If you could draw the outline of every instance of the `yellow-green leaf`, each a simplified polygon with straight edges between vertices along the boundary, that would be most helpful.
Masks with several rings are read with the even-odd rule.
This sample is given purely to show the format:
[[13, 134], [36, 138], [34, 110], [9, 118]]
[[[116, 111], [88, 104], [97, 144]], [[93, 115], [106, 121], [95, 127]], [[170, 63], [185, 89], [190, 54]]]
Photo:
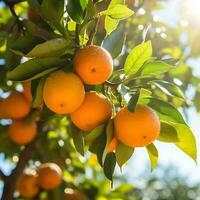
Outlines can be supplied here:
[[45, 42], [41, 44], [36, 45], [27, 55], [26, 53], [26, 57], [45, 57], [60, 56], [65, 52], [68, 45], [68, 43], [65, 39], [61, 38], [57, 38]]
[[141, 44], [132, 49], [128, 56], [127, 56], [124, 67], [125, 73], [127, 75], [136, 74], [147, 60], [151, 58], [152, 54], [152, 48], [151, 41], [147, 41], [147, 42]]
[[147, 146], [146, 147], [149, 157], [151, 164], [151, 170], [152, 172], [155, 168], [157, 164], [158, 160], [158, 152], [156, 147], [153, 143], [151, 144], [150, 144]]

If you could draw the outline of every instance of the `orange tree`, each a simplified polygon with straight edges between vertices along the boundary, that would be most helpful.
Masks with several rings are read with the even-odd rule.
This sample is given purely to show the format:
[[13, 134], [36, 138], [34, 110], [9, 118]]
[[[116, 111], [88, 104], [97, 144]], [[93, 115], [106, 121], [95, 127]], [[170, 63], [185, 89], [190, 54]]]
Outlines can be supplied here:
[[[176, 106], [187, 106], [183, 92], [173, 81], [176, 70], [177, 60], [172, 57], [164, 60], [165, 54], [172, 55], [163, 51], [162, 44], [158, 45], [152, 36], [150, 25], [141, 32], [133, 29], [144, 19], [139, 16], [142, 7], [148, 8], [147, 16], [151, 20], [150, 11], [157, 1], [150, 3], [130, 1], [116, 0], [109, 1], [87, 0], [31, 0], [27, 1], [5, 0], [2, 9], [1, 32], [1, 59], [0, 78], [1, 95], [0, 104], [0, 128], [1, 132], [0, 141], [0, 148], [6, 159], [15, 161], [15, 167], [8, 177], [1, 171], [1, 178], [4, 183], [2, 199], [7, 200], [24, 198], [43, 199], [80, 199], [95, 198], [96, 187], [89, 181], [84, 188], [85, 195], [77, 192], [79, 181], [72, 179], [80, 173], [84, 179], [83, 167], [78, 159], [84, 156], [90, 160], [89, 155], [96, 155], [98, 162], [107, 178], [112, 182], [116, 164], [121, 168], [131, 158], [135, 148], [140, 147], [146, 148], [151, 164], [151, 170], [155, 169], [158, 159], [158, 150], [154, 144], [155, 140], [172, 143], [196, 161], [196, 143], [192, 132]], [[88, 183], [91, 187], [90, 190], [86, 188]], [[123, 195], [117, 194], [123, 199]]]

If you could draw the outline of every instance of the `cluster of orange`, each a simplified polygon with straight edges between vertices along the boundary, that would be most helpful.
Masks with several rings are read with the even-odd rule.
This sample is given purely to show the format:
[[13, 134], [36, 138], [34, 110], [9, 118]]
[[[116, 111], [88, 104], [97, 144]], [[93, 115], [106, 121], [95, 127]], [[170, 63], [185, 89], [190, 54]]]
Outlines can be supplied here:
[[23, 93], [14, 91], [7, 98], [0, 101], [0, 119], [8, 119], [6, 118], [12, 119], [12, 124], [9, 126], [8, 131], [9, 137], [14, 143], [22, 145], [25, 145], [32, 141], [36, 135], [37, 131], [37, 129], [36, 122], [33, 120], [29, 121], [24, 119], [29, 113], [31, 109], [31, 103], [32, 99], [30, 87], [30, 82], [27, 82], [23, 84], [24, 89]]
[[[68, 73], [61, 70], [51, 73], [44, 84], [43, 97], [46, 106], [55, 113], [64, 115], [69, 113], [73, 123], [82, 130], [88, 132], [112, 118], [113, 112], [112, 105], [108, 99], [103, 94], [93, 91], [85, 92], [84, 84], [91, 85], [103, 84], [112, 75], [113, 67], [112, 59], [109, 53], [104, 49], [94, 45], [90, 45], [79, 50], [76, 53], [73, 60], [75, 73]], [[131, 147], [140, 147], [148, 145], [157, 138], [160, 130], [160, 122], [158, 117], [152, 109], [144, 105], [137, 105], [135, 112], [130, 112], [127, 107], [122, 108], [114, 117], [115, 136], [111, 144], [110, 151], [113, 151], [116, 147], [119, 141]], [[19, 144], [26, 144], [34, 138], [36, 134], [36, 126], [35, 122], [27, 123], [20, 119], [24, 117], [28, 114], [30, 110], [32, 97], [30, 90], [30, 84], [25, 83], [24, 86], [24, 93], [14, 92], [6, 99], [2, 100], [0, 103], [0, 117], [14, 119], [12, 124], [9, 128], [9, 135], [12, 141]]]
[[[70, 114], [72, 122], [80, 129], [88, 132], [109, 120], [112, 116], [112, 105], [109, 101], [103, 94], [95, 92], [96, 91], [85, 92], [84, 88], [84, 84], [91, 85], [102, 84], [112, 75], [113, 67], [113, 62], [109, 53], [104, 49], [95, 45], [91, 45], [83, 48], [76, 52], [73, 62], [75, 73], [66, 73], [60, 70], [51, 74], [46, 81], [43, 92], [44, 101], [48, 108], [59, 114]], [[131, 147], [137, 147], [146, 146], [156, 139], [160, 130], [160, 122], [155, 112], [149, 107], [142, 105], [138, 105], [135, 112], [130, 112], [127, 107], [122, 108], [114, 117], [115, 133], [115, 137], [111, 144], [110, 151], [115, 149], [118, 142], [118, 140]]]
[[[34, 170], [30, 173], [26, 173], [22, 174], [18, 180], [17, 185], [17, 189], [19, 193], [20, 196], [26, 198], [31, 198], [37, 195], [39, 191], [40, 187], [41, 188], [45, 190], [51, 190], [55, 189], [61, 184], [62, 180], [62, 173], [60, 167], [54, 163], [44, 163], [46, 164], [41, 164], [36, 172]], [[71, 189], [67, 189], [64, 195], [64, 200], [87, 200], [87, 199], [82, 193], [75, 191]]]

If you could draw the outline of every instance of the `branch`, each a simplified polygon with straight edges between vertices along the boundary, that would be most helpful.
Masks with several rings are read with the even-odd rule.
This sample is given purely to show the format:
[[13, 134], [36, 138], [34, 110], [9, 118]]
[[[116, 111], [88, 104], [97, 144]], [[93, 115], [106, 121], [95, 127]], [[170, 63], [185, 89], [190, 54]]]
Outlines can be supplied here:
[[15, 4], [20, 3], [25, 1], [27, 0], [0, 0], [1, 1], [5, 3], [9, 3], [14, 5]]
[[1, 178], [4, 182], [7, 177], [3, 172], [4, 171], [0, 170], [0, 180]]
[[98, 27], [99, 21], [99, 17], [95, 19], [95, 27], [93, 31], [91, 33], [89, 37], [89, 39], [87, 43], [87, 45], [91, 45], [93, 42], [95, 34], [96, 35]]

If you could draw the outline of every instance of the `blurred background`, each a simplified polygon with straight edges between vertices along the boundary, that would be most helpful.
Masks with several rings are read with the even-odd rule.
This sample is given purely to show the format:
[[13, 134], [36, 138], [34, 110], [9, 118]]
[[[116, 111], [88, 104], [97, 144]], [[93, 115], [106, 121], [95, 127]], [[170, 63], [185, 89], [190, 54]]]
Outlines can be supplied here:
[[[187, 103], [173, 101], [177, 107], [182, 106], [181, 111], [195, 134], [197, 141], [197, 148], [200, 144], [200, 114], [198, 114], [200, 110], [200, 45], [199, 41], [200, 37], [200, 0], [194, 0], [131, 0], [127, 2], [128, 6], [135, 11], [135, 15], [126, 22], [127, 42], [127, 47], [120, 59], [124, 58], [129, 49], [142, 41], [142, 36], [147, 30], [147, 38], [152, 40], [154, 52], [154, 56], [160, 58], [170, 58], [179, 59], [177, 68], [171, 71], [167, 75], [167, 79], [171, 80], [182, 88], [187, 98]], [[112, 192], [109, 192], [110, 184], [104, 177], [99, 166], [97, 166], [95, 158], [89, 156], [77, 158], [77, 153], [74, 157], [76, 170], [78, 174], [78, 182], [82, 190], [89, 194], [91, 200], [96, 195], [96, 199], [100, 200], [109, 199], [116, 199], [163, 200], [184, 200], [189, 199], [200, 200], [200, 166], [178, 149], [175, 145], [158, 142], [156, 142], [159, 152], [159, 161], [158, 166], [151, 174], [149, 160], [145, 149], [141, 148], [137, 149], [129, 162], [123, 169], [123, 173], [118, 169], [116, 175]], [[4, 152], [3, 147], [0, 147], [0, 167], [6, 174], [10, 173], [18, 159], [17, 153], [8, 159]], [[5, 16], [5, 4], [0, 0], [0, 23], [3, 23], [10, 18], [9, 10]], [[73, 168], [70, 173], [66, 172], [65, 177], [66, 181], [76, 182], [74, 179]], [[0, 53], [4, 50], [3, 39], [3, 32], [0, 32]], [[26, 5], [18, 6], [18, 12], [23, 15]], [[66, 159], [65, 162], [69, 166], [71, 161]], [[0, 59], [0, 64], [4, 64], [4, 59]], [[1, 89], [0, 90], [0, 95], [5, 95]], [[0, 187], [0, 194], [3, 186], [1, 182]], [[61, 141], [59, 146], [62, 147]]]

